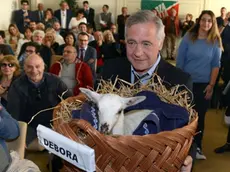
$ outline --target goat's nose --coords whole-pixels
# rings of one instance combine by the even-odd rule
[[[100,130],[101,132],[105,134],[108,133],[109,127],[110,126],[106,123],[105,123],[101,125]]]

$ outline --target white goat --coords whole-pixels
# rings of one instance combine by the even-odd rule
[[[99,124],[99,131],[103,133],[108,133],[120,135],[132,135],[133,131],[137,128],[140,123],[151,111],[152,110],[140,110],[130,111],[129,113],[125,114],[124,113],[124,109],[128,107],[139,103],[145,100],[147,98],[144,96],[139,96],[127,98],[124,98],[114,94],[99,94],[95,92],[88,89],[82,88],[80,88],[81,92],[85,94],[88,98],[96,104],[98,108]]]

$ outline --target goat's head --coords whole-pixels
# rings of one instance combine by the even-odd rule
[[[126,107],[131,106],[137,104],[141,102],[146,98],[145,96],[141,96],[126,98],[124,98],[114,94],[99,94],[95,92],[88,89],[82,88],[80,88],[81,92],[85,94],[87,98],[94,102],[97,106],[98,107],[99,125],[99,131],[103,133],[110,133],[113,128],[116,124],[119,118],[124,114],[123,112]]]

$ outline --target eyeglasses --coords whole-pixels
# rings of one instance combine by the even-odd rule
[[[11,63],[7,64],[8,63],[2,63],[1,65],[0,63],[1,67],[7,67],[7,66],[11,68],[15,66],[15,65]]]

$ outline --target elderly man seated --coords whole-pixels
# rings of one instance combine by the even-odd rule
[[[61,101],[60,97],[62,94],[64,99],[72,95],[71,94],[67,87],[59,78],[54,75],[44,72],[45,66],[43,59],[37,54],[33,54],[25,59],[24,64],[24,68],[25,74],[13,82],[11,87],[8,93],[8,102],[7,109],[14,118],[18,120],[23,121],[28,123],[34,115],[40,111],[45,109],[54,107]],[[31,121],[28,126],[27,139],[27,145],[33,142],[31,141],[36,141],[36,127],[40,124],[45,125],[43,126],[49,127],[52,119],[52,110],[42,112]]]
[[[63,59],[62,59],[51,66],[50,72],[54,74],[59,76],[62,81],[66,84],[69,90],[73,92],[74,95],[78,95],[80,92],[79,88],[81,87],[88,88],[93,88],[93,77],[92,72],[89,66],[84,62],[77,58],[77,52],[75,47],[73,46],[66,46],[64,49],[63,55]]]
[[[25,171],[38,172],[40,171],[38,167],[32,162],[28,160],[24,159],[23,160],[19,158],[18,154],[16,152],[12,152],[11,155],[8,150],[6,145],[5,140],[14,139],[18,137],[20,133],[19,126],[18,122],[14,119],[11,116],[2,106],[0,103],[0,161],[1,159],[0,167],[0,171],[3,172],[21,171]]]

